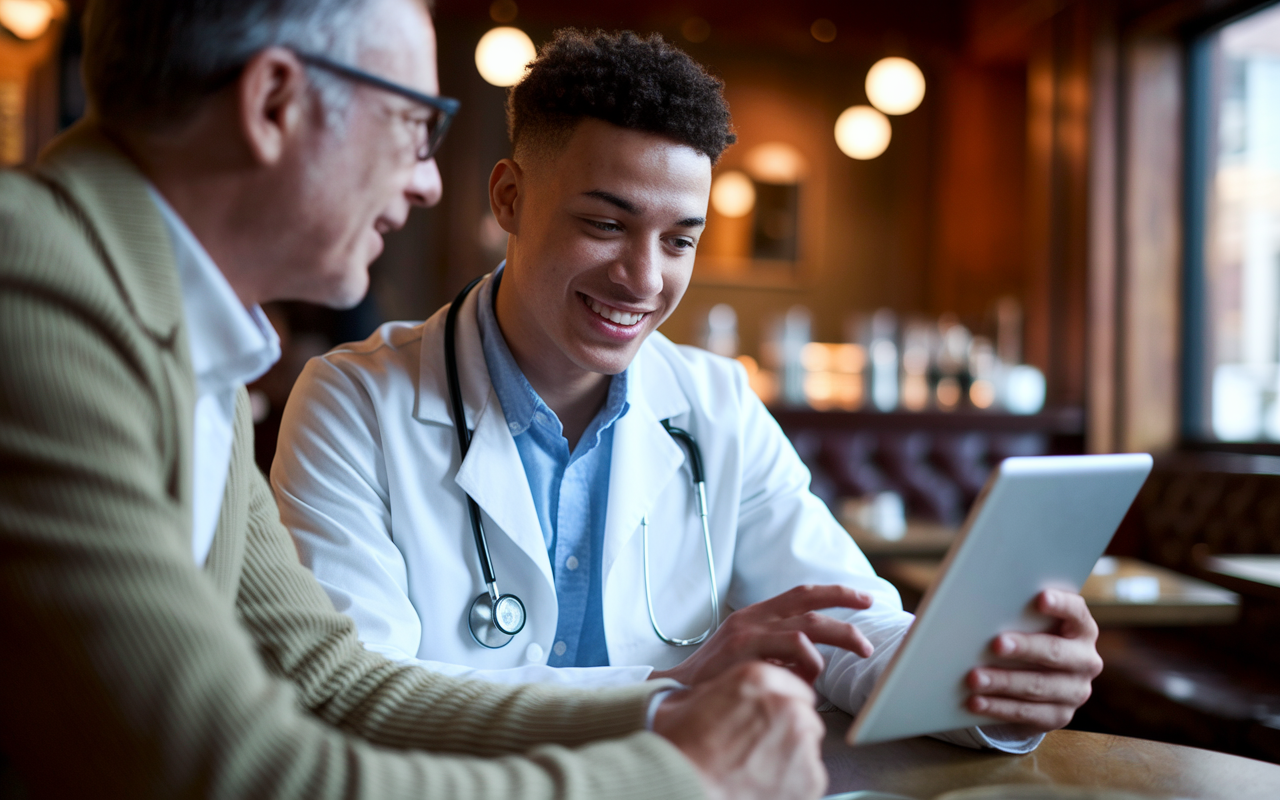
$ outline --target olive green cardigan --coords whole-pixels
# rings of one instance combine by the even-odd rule
[[[337,612],[297,557],[264,478],[255,467],[245,393],[239,397],[232,462],[217,531],[205,570],[194,567],[191,550],[193,378],[173,251],[141,173],[97,128],[86,122],[55,142],[34,171],[0,173],[0,742],[0,795],[20,786],[33,796],[170,797],[676,798],[702,796],[695,770],[667,741],[643,730],[647,699],[661,684],[594,692],[464,681],[397,664],[362,649],[350,620]]]

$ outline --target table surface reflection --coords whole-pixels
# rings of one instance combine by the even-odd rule
[[[1096,568],[1086,581],[1081,592],[1098,624],[1103,627],[1221,625],[1234,623],[1240,615],[1240,599],[1237,594],[1201,580],[1132,558],[1107,556],[1099,560],[1099,567],[1106,565],[1105,571]],[[878,561],[876,565],[879,574],[899,586],[924,595],[940,572],[941,560],[917,558],[892,558]],[[1128,596],[1119,590],[1135,581],[1147,581],[1141,587],[1150,591],[1150,596]]]
[[[1208,577],[1241,593],[1273,601],[1280,601],[1280,555],[1229,555],[1225,556],[1212,556],[1203,560],[1201,568],[1206,572]]]
[[[1280,766],[1221,753],[1139,739],[1067,730],[1052,732],[1035,752],[1024,756],[974,751],[924,737],[852,748],[842,740],[852,718],[840,711],[823,713],[828,730],[822,751],[830,777],[829,794],[870,789],[926,800],[950,790],[994,784],[1033,783],[1119,789],[1151,796],[1203,800],[1273,800],[1280,797]]]

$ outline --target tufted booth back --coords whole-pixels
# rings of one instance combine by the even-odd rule
[[[822,412],[803,410],[774,409],[774,415],[813,474],[812,490],[836,511],[839,500],[892,490],[903,496],[910,517],[948,524],[960,524],[994,466],[1008,456],[1083,453],[1083,414],[1077,409],[1059,409],[1031,416],[978,412]]]
[[[1213,453],[1180,452],[1159,457],[1150,478],[1144,486],[1117,535],[1112,550],[1178,569],[1192,569],[1198,557],[1216,554],[1280,554],[1280,457]]]

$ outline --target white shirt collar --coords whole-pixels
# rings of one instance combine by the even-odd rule
[[[253,381],[262,376],[281,356],[280,340],[260,306],[245,307],[213,260],[184,222],[155,188],[148,186],[168,230],[173,246],[180,283],[198,395],[222,392]]]

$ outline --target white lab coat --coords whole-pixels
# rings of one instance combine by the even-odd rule
[[[352,616],[368,649],[448,673],[507,682],[551,682],[604,685],[644,680],[652,669],[675,666],[693,651],[664,644],[655,636],[646,609],[641,557],[640,518],[649,516],[651,577],[655,613],[666,635],[687,638],[706,629],[709,618],[709,586],[697,504],[684,449],[663,430],[662,419],[691,432],[700,446],[706,471],[709,517],[722,615],[803,584],[841,584],[868,592],[875,602],[867,611],[834,610],[831,615],[854,622],[878,649],[870,659],[823,646],[827,666],[815,688],[837,706],[856,714],[911,621],[893,587],[878,576],[821,500],[808,491],[810,475],[779,426],[749,388],[744,370],[735,362],[652,334],[631,365],[629,411],[616,423],[603,545],[603,613],[610,667],[556,670],[544,663],[555,642],[558,612],[552,569],[520,457],[488,375],[476,317],[477,288],[466,298],[457,323],[457,352],[467,424],[475,430],[471,447],[461,466],[448,401],[443,345],[445,308],[421,324],[387,323],[364,342],[343,346],[308,362],[287,404],[271,476],[284,522],[292,530],[300,554],[340,611]],[[484,649],[470,637],[466,620],[470,604],[484,590],[463,491],[480,505],[501,592],[518,594],[527,608],[527,624],[511,643],[499,649]],[[960,737],[961,744],[991,744],[985,737]]]

